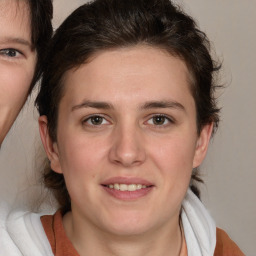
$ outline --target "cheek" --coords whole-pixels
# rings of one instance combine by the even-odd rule
[[[0,72],[3,73],[0,75],[1,91],[5,97],[5,99],[14,104],[17,104],[17,107],[21,107],[19,105],[25,101],[31,82],[33,75],[33,70],[30,71],[32,72],[26,72],[22,69],[17,67],[17,68],[4,67],[6,68]]]
[[[181,173],[190,171],[193,167],[193,160],[195,152],[195,147],[194,140],[190,139],[184,135],[171,136],[162,140],[158,147],[151,146],[151,155],[157,165],[159,165],[159,168],[167,171],[174,174],[177,173]]]
[[[73,179],[77,178],[79,180],[80,177],[84,176],[88,177],[93,178],[97,175],[98,171],[102,169],[104,164],[104,159],[106,155],[107,148],[103,140],[94,139],[92,142],[89,138],[83,138],[83,134],[76,135],[74,131],[74,137],[67,134],[63,134],[59,137],[66,138],[58,143],[60,151],[59,150],[60,163],[63,173],[67,175],[72,176]]]
[[[69,194],[72,200],[73,204],[78,205],[82,208],[89,205],[89,206],[94,204],[93,199],[97,193],[97,186],[94,185],[98,183],[99,177],[102,173],[104,166],[102,153],[99,149],[100,145],[96,143],[87,143],[83,141],[77,140],[73,136],[73,140],[72,138],[65,140],[65,144],[61,144],[59,148],[63,148],[60,152],[60,163],[66,184]]]
[[[65,140],[65,144],[59,143],[59,148],[61,149],[59,152],[59,159],[62,172],[64,176],[67,188],[72,199],[76,201],[76,195],[80,195],[85,193],[87,194],[92,180],[95,176],[93,171],[93,167],[90,158],[88,150],[71,140],[70,142],[66,141]]]
[[[194,139],[186,136],[186,134],[169,137],[168,139],[162,141],[161,146],[159,146],[157,150],[151,151],[151,159],[154,161],[153,164],[162,177],[160,180],[160,187],[162,187],[165,192],[164,193],[169,201],[169,205],[174,205],[179,206],[186,192],[190,182],[193,165],[193,161],[195,150]]]

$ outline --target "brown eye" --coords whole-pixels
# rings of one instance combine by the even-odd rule
[[[94,117],[90,117],[88,121],[93,125],[101,125],[103,122],[104,118],[100,116],[92,116]]]
[[[168,121],[166,117],[164,116],[154,116],[152,119],[154,125],[163,125],[167,122],[165,121]]]
[[[100,115],[91,115],[91,116],[82,121],[83,125],[90,127],[94,127],[104,125],[110,124],[110,123],[107,119]]]
[[[168,116],[160,114],[155,114],[157,115],[153,115],[150,119],[148,119],[146,123],[154,127],[162,128],[169,127],[169,125],[174,124],[174,123],[173,119],[172,119]]]
[[[8,57],[12,58],[17,57],[21,54],[18,50],[14,49],[13,49],[9,48],[11,49],[6,49],[0,50],[0,54],[5,56]]]

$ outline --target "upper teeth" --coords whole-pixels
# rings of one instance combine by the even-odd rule
[[[138,184],[128,184],[130,185],[126,184],[109,184],[111,185],[106,185],[110,188],[122,191],[134,191],[144,188],[148,187],[146,185]]]

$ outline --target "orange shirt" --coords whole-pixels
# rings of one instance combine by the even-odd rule
[[[62,220],[62,216],[60,211],[58,211],[53,215],[46,215],[41,217],[41,221],[51,246],[54,256],[80,256],[76,250],[66,235],[63,225]],[[238,247],[228,236],[223,230],[217,228],[217,242],[215,251],[214,256],[245,256]],[[187,251],[186,242],[183,236],[183,242],[181,251],[180,256],[187,256]]]
[[[234,242],[229,237],[226,232],[218,228],[216,233],[217,241],[214,256],[245,256],[245,255]]]
[[[53,215],[46,215],[41,217],[41,221],[48,239],[50,243],[53,253],[56,256],[79,256],[78,252],[76,251],[71,242],[66,235],[63,225],[62,220],[62,216],[60,211],[58,211]]]

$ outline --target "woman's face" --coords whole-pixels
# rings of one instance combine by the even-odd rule
[[[26,99],[27,95],[33,76],[36,59],[36,55],[35,51],[32,51],[31,44],[31,37],[30,16],[28,6],[25,1],[17,1],[1,0],[0,3],[0,145],[11,126],[16,118]]]
[[[57,140],[48,152],[52,167],[56,172],[64,174],[66,184],[72,200],[72,214],[76,220],[82,220],[90,227],[97,227],[105,231],[121,235],[139,234],[154,230],[169,229],[174,225],[178,225],[180,207],[190,181],[192,169],[201,163],[205,154],[211,130],[211,125],[204,126],[200,137],[197,132],[195,103],[189,88],[189,76],[187,68],[184,62],[158,49],[142,46],[120,49],[100,53],[93,58],[91,62],[67,73],[64,81],[65,93],[60,102],[57,133]]]

